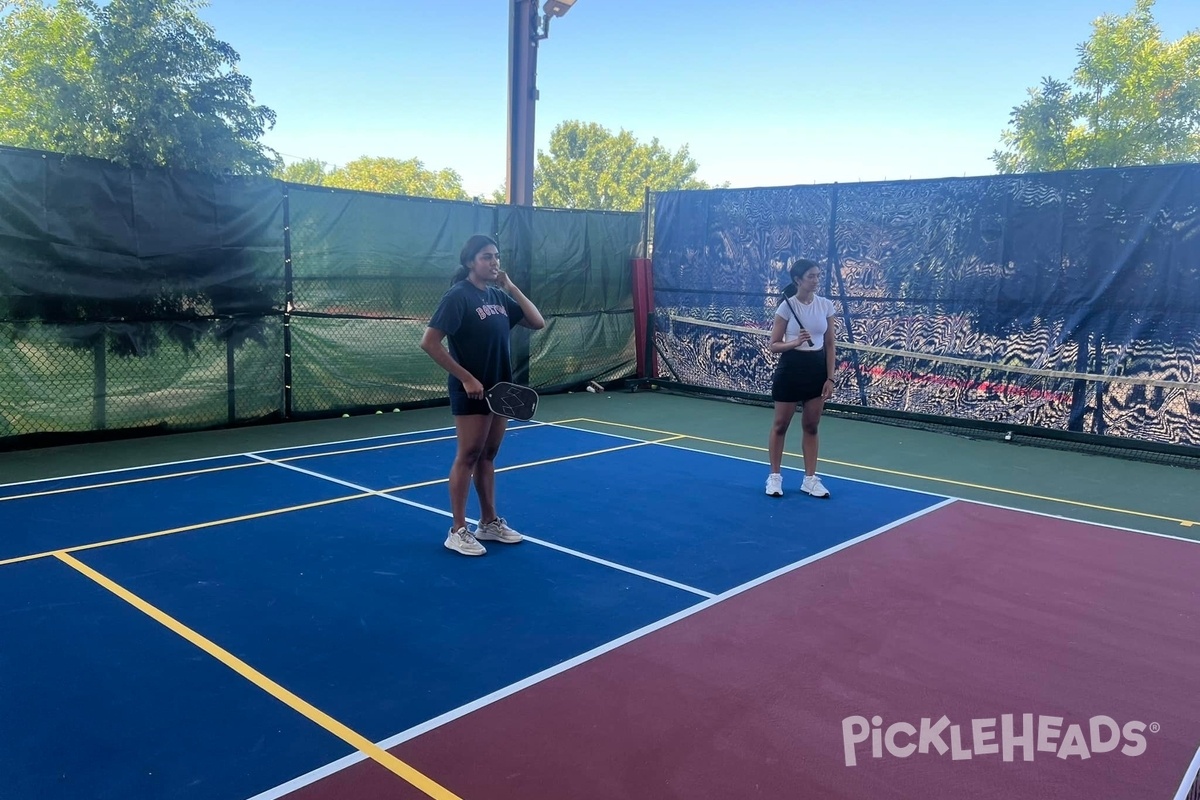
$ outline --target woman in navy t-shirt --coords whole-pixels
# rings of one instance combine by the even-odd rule
[[[496,514],[494,460],[506,431],[507,419],[490,412],[483,393],[497,383],[511,381],[510,329],[519,324],[536,331],[546,325],[539,311],[501,269],[497,243],[488,236],[476,235],[468,239],[460,254],[460,268],[430,321],[419,346],[449,373],[448,386],[457,439],[457,453],[448,479],[453,522],[444,547],[465,555],[483,555],[486,551],[478,539],[514,544],[523,538]],[[467,498],[473,480],[480,503],[480,523],[474,532],[468,530],[465,517]],[[448,338],[449,350],[442,342]]]

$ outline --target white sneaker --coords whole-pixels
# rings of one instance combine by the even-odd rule
[[[446,548],[464,555],[473,556],[485,555],[486,550],[476,539],[474,535],[464,526],[456,530],[451,529],[444,543]]]
[[[503,518],[498,517],[491,522],[478,525],[474,535],[476,539],[497,541],[508,544],[521,542],[523,538],[521,534],[508,526]]]
[[[802,484],[801,490],[813,497],[828,499],[830,494],[817,475],[806,475]]]
[[[778,473],[771,473],[766,480],[766,486],[765,493],[770,496],[779,497],[783,497],[782,484],[782,475]]]

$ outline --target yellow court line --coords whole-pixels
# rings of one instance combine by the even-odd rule
[[[507,472],[532,467],[572,460],[654,444],[660,444],[686,438],[686,435],[671,435],[664,439],[649,441],[641,441],[609,448],[564,456],[538,461],[503,467],[494,469],[496,473]],[[429,486],[448,482],[448,477],[428,481],[380,490],[380,493],[391,493]]]
[[[365,492],[352,495],[229,518],[226,518],[159,531],[90,543],[33,554],[0,560],[0,566],[54,556],[60,553],[68,553],[77,552],[197,530],[288,513],[375,496],[375,493]]]
[[[1191,520],[1144,512],[1105,506],[1072,500],[938,477],[883,468],[830,459],[821,459],[823,462],[851,468],[882,473],[961,487],[981,490],[1024,498],[1051,502],[1096,510],[1177,523],[1185,527],[1191,527],[1197,523]],[[684,434],[674,434],[685,438],[720,445],[760,451],[768,451],[765,447],[742,444]],[[608,425],[664,435],[672,434],[672,432],[632,425],[589,419],[581,421],[602,425]],[[786,452],[783,454],[795,458],[803,458],[798,454]]]
[[[448,477],[373,491],[368,491],[331,499],[194,524],[165,530],[96,542],[0,560],[0,566],[54,556],[59,552],[72,553],[192,531],[298,511],[391,493],[414,489],[448,482]],[[688,437],[671,434],[669,438],[657,441],[637,442],[626,445],[530,463],[500,468],[496,472],[503,472],[605,453],[623,449],[667,442]],[[271,462],[255,462],[264,465]],[[571,420],[575,422],[587,420]]]
[[[79,561],[64,551],[56,551],[54,556],[151,618],[216,659],[247,680],[333,735],[339,738],[427,795],[438,800],[461,800],[458,796],[363,736],[270,679],[231,653],[115,582]]]

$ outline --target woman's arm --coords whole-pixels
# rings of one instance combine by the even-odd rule
[[[769,348],[772,353],[781,353],[795,349],[805,343],[809,340],[807,331],[802,329],[800,333],[800,337],[790,342],[783,342],[788,322],[785,318],[775,315],[774,320]]]
[[[542,330],[545,326],[545,321],[537,307],[520,290],[502,269],[497,280],[496,285],[508,294],[521,307],[523,314],[523,318],[519,324],[533,330]]]
[[[463,367],[455,361],[446,348],[443,343],[446,334],[435,328],[427,327],[420,342],[420,346],[436,363],[461,381],[467,394],[474,399],[482,399],[484,391],[481,383]]]
[[[826,343],[825,347],[828,377],[822,392],[824,399],[829,399],[833,395],[836,385],[835,377],[836,359],[836,316],[827,317]]]

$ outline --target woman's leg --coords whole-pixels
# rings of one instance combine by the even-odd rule
[[[468,414],[454,416],[456,430],[457,446],[456,456],[451,469],[449,479],[449,488],[454,531],[466,526],[466,507],[473,474],[486,447],[492,415],[486,414],[479,415]]]
[[[497,520],[495,498],[495,472],[494,461],[506,432],[507,418],[492,414],[485,438],[485,442],[474,469],[474,483],[480,503],[480,524]]]
[[[769,455],[771,474],[780,474],[786,434],[792,419],[796,412],[797,403],[774,402],[774,417],[769,438]]]
[[[818,461],[818,426],[823,410],[824,400],[821,396],[807,401],[803,404],[802,417],[802,451],[806,477],[815,475]]]

